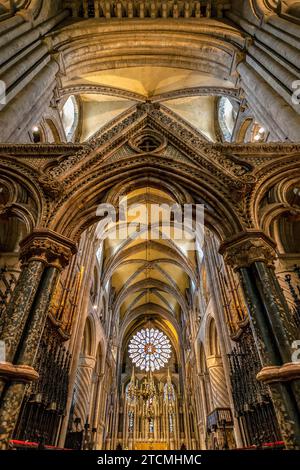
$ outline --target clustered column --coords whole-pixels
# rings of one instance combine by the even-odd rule
[[[291,362],[293,341],[299,339],[300,335],[299,330],[294,322],[274,271],[275,249],[275,243],[262,232],[251,230],[239,234],[223,243],[219,252],[224,255],[224,260],[238,272],[241,282],[255,340],[263,367],[256,378],[269,384],[280,429],[287,448],[300,449],[300,364]]]
[[[5,324],[1,332],[0,339],[5,342],[6,362],[0,364],[0,451],[8,448],[9,442],[18,418],[26,386],[30,381],[38,380],[39,376],[33,367],[45,324],[51,299],[61,272],[66,266],[76,250],[75,244],[70,240],[50,230],[34,230],[26,239],[21,242],[21,248],[20,257],[22,265],[22,271],[9,305]]]

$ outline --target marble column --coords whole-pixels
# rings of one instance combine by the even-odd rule
[[[21,244],[21,261],[24,267],[16,287],[16,293],[12,298],[8,308],[11,313],[11,317],[6,324],[1,336],[8,348],[8,361],[4,365],[0,364],[0,375],[3,385],[0,404],[0,450],[6,450],[17,421],[27,383],[33,380],[38,380],[38,374],[33,368],[36,355],[43,332],[52,295],[55,289],[61,270],[65,267],[76,250],[75,244],[70,240],[54,232],[47,230],[34,230]],[[20,299],[16,303],[15,299]]]
[[[269,384],[272,398],[280,429],[287,448],[294,449],[300,449],[300,418],[299,395],[300,364],[291,362],[292,348],[292,342],[299,336],[299,332],[293,323],[292,318],[273,269],[273,263],[276,256],[275,243],[263,233],[255,230],[240,233],[223,243],[219,252],[224,255],[225,262],[232,266],[239,274],[249,315],[252,330],[263,368],[258,374],[257,379]]]
[[[21,273],[6,312],[4,325],[0,337],[1,340],[5,342],[6,350],[6,362],[11,362],[13,359],[27,319],[28,315],[33,303],[44,269],[44,263],[38,260],[31,260],[28,264],[23,265]]]
[[[45,266],[43,260],[37,258],[33,258],[27,261],[23,260],[22,269],[17,283],[13,293],[5,315],[5,321],[0,336],[0,340],[5,342],[6,363],[12,363],[15,355],[30,311],[32,307]],[[0,375],[0,398],[6,382],[5,377]]]

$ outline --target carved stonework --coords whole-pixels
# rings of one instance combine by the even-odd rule
[[[163,93],[147,98],[147,102],[160,102],[178,98],[198,96],[222,96],[231,97],[236,100],[239,100],[238,89],[234,88],[211,86],[198,86],[196,87],[183,88]],[[70,85],[63,88],[59,89],[59,97],[74,95],[87,94],[102,94],[110,96],[116,96],[143,103],[145,102],[145,96],[141,94],[120,88],[109,86],[90,84],[79,84],[75,85]]]
[[[34,230],[26,239],[21,242],[20,247],[21,248],[20,257],[22,263],[35,260],[41,261],[47,265],[57,267],[57,269],[62,270],[68,264],[71,257],[77,252],[76,244],[69,239],[49,230],[42,230]]]
[[[187,123],[174,114],[171,110],[163,106],[160,107],[148,105],[147,112],[151,118],[154,118],[156,122],[158,122],[164,130],[168,131],[175,135],[190,148],[194,149],[197,153],[198,159],[199,157],[206,158],[210,162],[214,162],[214,165],[221,168],[233,177],[236,178],[240,178],[252,170],[250,166],[244,165],[240,162],[235,161],[227,155],[218,151],[212,146],[205,142],[206,139],[197,131],[193,131]]]
[[[68,86],[63,88],[59,91],[60,97],[81,94],[85,93],[92,94],[101,94],[111,96],[116,96],[127,99],[142,102],[145,100],[145,96],[138,93],[118,88],[109,86],[85,84],[83,85],[78,85]]]
[[[105,1],[98,1],[64,0],[64,7],[71,8],[73,17],[81,16],[85,18],[91,17],[108,19],[113,18],[122,19],[126,21],[134,18],[143,20],[147,18],[154,19],[189,19],[196,21],[203,17],[210,18],[212,13],[212,2],[191,1],[176,0],[162,1],[158,1],[154,2],[149,0],[142,1],[136,0],[125,0],[117,1],[113,0]],[[214,11],[220,16],[227,5],[227,2],[219,1],[213,1]]]
[[[218,151],[213,144],[207,142],[205,136],[194,129],[167,108],[156,103],[147,102],[138,104],[135,110],[127,111],[104,127],[92,137],[84,147],[74,154],[68,157],[50,170],[49,175],[54,179],[69,171],[74,171],[75,166],[90,154],[93,154],[93,159],[89,159],[89,167],[96,161],[102,160],[104,155],[116,147],[120,141],[127,140],[140,131],[139,127],[147,122],[151,128],[154,124],[157,128],[152,131],[158,131],[175,142],[191,156],[195,162],[199,163],[204,167],[218,174],[218,177],[227,176],[227,182],[232,178],[232,184],[239,193],[244,191],[255,182],[255,176],[251,174],[252,166],[232,157],[227,153]],[[64,181],[69,182],[70,176]]]
[[[89,154],[96,150],[97,152],[97,159],[99,159],[99,155],[104,147],[107,151],[115,147],[117,143],[117,138],[124,139],[124,134],[126,131],[128,137],[128,128],[137,122],[142,118],[146,118],[146,113],[142,110],[137,109],[134,113],[133,111],[123,113],[104,127],[94,135],[82,149],[67,158],[58,165],[51,169],[49,173],[51,177],[56,178],[68,171],[71,170]]]
[[[10,204],[4,205],[6,204],[0,204],[0,215],[2,218],[9,217],[12,213],[12,205]]]
[[[285,381],[290,381],[300,379],[300,363],[287,363],[281,366],[272,366],[264,367],[257,375],[257,380],[268,384]]]
[[[19,382],[30,382],[39,380],[39,375],[37,371],[33,367],[25,365],[14,365],[10,363],[0,363],[0,378],[4,378],[6,380],[11,380]]]
[[[273,266],[276,255],[275,247],[276,245],[274,241],[261,232],[255,230],[251,231],[243,232],[222,243],[219,251],[221,255],[223,255],[225,262],[235,270],[245,267],[248,267],[255,262],[261,261],[265,263],[269,266]]]
[[[48,174],[41,174],[38,179],[38,181],[46,194],[47,195],[54,199],[58,197],[62,196],[65,190],[65,186],[62,182],[58,181],[53,178]]]

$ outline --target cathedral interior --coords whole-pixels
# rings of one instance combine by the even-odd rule
[[[82,450],[217,450],[273,447],[300,450],[300,2],[268,0],[0,0],[0,450],[33,446]],[[190,208],[190,224],[176,237],[180,224],[177,211]],[[196,220],[198,207],[204,210],[204,224]],[[143,208],[152,216],[136,218]],[[159,207],[158,219],[153,219],[152,207]]]

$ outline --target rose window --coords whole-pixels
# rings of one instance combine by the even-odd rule
[[[171,356],[171,345],[169,340],[165,334],[158,330],[146,328],[141,330],[131,338],[129,345],[129,356],[136,367],[142,370],[151,371],[159,370],[160,369],[167,365]]]

